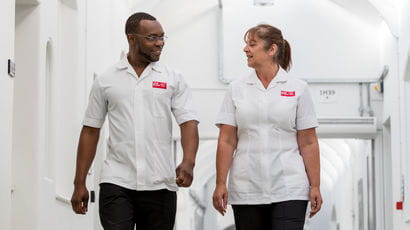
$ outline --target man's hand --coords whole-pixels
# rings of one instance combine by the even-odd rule
[[[226,186],[226,185],[219,184],[218,186],[217,184],[213,194],[213,204],[214,208],[224,216],[225,212],[226,214],[228,199],[228,192]]]
[[[311,187],[310,190],[310,197],[311,209],[309,217],[313,217],[321,208],[322,203],[323,203],[320,191],[321,190],[317,187]]]
[[[194,164],[193,162],[183,161],[182,161],[180,165],[176,168],[176,184],[180,187],[188,187],[192,184],[193,178],[193,172]]]
[[[76,166],[76,171],[74,181],[74,189],[71,200],[72,208],[75,213],[80,214],[86,214],[88,205],[89,195],[88,191],[86,187],[86,179],[88,171],[91,165],[95,155],[98,141],[99,139],[100,128],[95,128],[87,126],[83,126],[81,131],[79,143],[78,148]]]
[[[73,211],[77,214],[81,214],[85,215],[88,210],[88,206],[89,194],[87,189],[85,185],[81,185],[83,186],[75,186],[73,194],[71,200],[72,207]]]

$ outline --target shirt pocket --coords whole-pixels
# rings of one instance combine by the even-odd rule
[[[297,101],[297,97],[282,97],[275,100],[272,100],[269,105],[269,117],[270,121],[276,125],[276,127],[279,127],[286,130],[293,129],[296,127],[296,121]]]
[[[151,92],[151,96],[153,100],[153,107],[152,114],[154,118],[158,118],[163,119],[167,118],[167,114],[169,114],[171,110],[171,108],[172,90],[169,88],[165,89],[157,88],[152,88]]]

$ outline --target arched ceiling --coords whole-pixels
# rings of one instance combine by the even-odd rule
[[[389,27],[392,34],[396,36],[398,35],[398,10],[396,6],[397,4],[397,0],[329,0],[337,4],[353,14],[361,18],[370,24],[378,25],[384,20]]]

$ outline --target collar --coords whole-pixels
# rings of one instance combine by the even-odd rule
[[[135,72],[128,60],[127,57],[129,55],[126,55],[115,65],[117,69],[121,70],[125,70],[126,69],[130,72]],[[163,67],[162,67],[161,63],[157,62],[153,62],[149,63],[149,65],[145,68],[147,69],[151,69],[159,73],[160,73],[163,71]]]
[[[158,61],[156,62],[151,62],[147,67],[148,69],[148,67],[155,71],[159,73],[162,73],[163,69],[162,64]]]
[[[273,82],[277,83],[282,82],[287,82],[288,78],[288,73],[284,70],[281,68],[280,67],[276,75],[272,80],[271,83]],[[256,84],[261,81],[258,78],[255,70],[253,70],[253,71],[245,80],[246,83],[251,84]]]

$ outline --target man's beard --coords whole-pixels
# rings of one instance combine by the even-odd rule
[[[138,43],[138,54],[139,54],[144,57],[144,58],[150,62],[155,62],[159,60],[158,58],[158,60],[154,60],[150,55],[142,51],[141,47]]]

